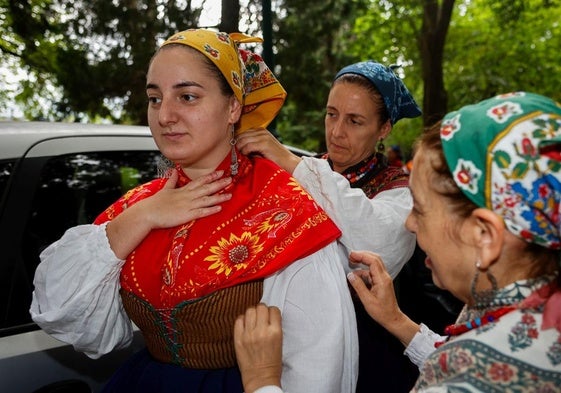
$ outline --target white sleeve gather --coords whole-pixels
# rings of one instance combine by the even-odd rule
[[[268,385],[268,386],[261,387],[254,391],[254,393],[285,393],[280,387],[272,385]]]
[[[348,180],[340,174],[332,170],[326,160],[308,157],[304,157],[295,169],[293,175],[335,222],[342,232],[342,236],[339,240],[340,244],[344,247],[347,255],[352,250],[368,250],[379,254],[384,262],[391,277],[395,278],[414,251],[416,240],[416,236],[405,228],[405,221],[412,208],[412,197],[408,187],[402,187],[380,192],[370,200],[360,188],[351,188]],[[366,267],[346,264],[344,269],[347,273],[354,269]]]
[[[337,257],[337,244],[334,242],[316,252],[295,262],[264,280],[263,295],[262,302],[279,307],[282,314],[283,346],[283,368],[281,382],[284,391],[291,392],[322,393],[351,393],[355,392],[358,373],[358,340],[354,310],[343,268]]]
[[[120,287],[119,275],[125,261],[117,258],[110,247],[106,232],[106,224],[100,225],[91,224],[74,227],[66,231],[62,238],[52,244],[41,253],[41,261],[36,270],[34,281],[34,289],[30,311],[32,319],[46,332],[58,340],[71,344],[77,350],[92,358],[97,358],[115,349],[121,348],[129,345],[132,339],[132,324],[124,310],[119,293]]]
[[[427,358],[435,349],[435,344],[446,340],[446,336],[441,336],[435,333],[422,323],[420,329],[415,335],[403,353],[419,368],[421,368]]]

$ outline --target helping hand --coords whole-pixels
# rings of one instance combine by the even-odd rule
[[[262,128],[258,129],[253,129],[245,131],[238,136],[236,145],[240,152],[245,155],[254,154],[258,154],[274,162],[288,172],[292,174],[294,170],[301,160],[301,158],[294,154],[281,143],[266,129]]]
[[[280,387],[280,382],[282,370],[282,337],[281,314],[278,308],[261,303],[254,307],[249,307],[244,314],[240,315],[234,325],[234,341],[237,359],[242,376],[242,380],[246,393],[251,393],[261,387],[271,385]]]

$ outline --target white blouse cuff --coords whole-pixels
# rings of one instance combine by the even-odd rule
[[[438,335],[432,331],[425,325],[421,324],[420,329],[415,335],[403,353],[419,368],[421,368],[427,358],[435,349],[435,343],[445,340],[446,337]]]
[[[283,391],[280,387],[271,385],[267,386],[265,386],[257,389],[257,390],[254,391],[254,393],[283,393]]]

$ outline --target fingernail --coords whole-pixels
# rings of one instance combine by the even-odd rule
[[[349,272],[347,275],[347,279],[352,282],[353,281],[357,278],[356,277],[353,272]]]

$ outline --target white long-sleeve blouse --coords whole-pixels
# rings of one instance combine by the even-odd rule
[[[391,277],[395,278],[414,251],[416,240],[416,236],[405,228],[405,221],[412,208],[412,197],[408,187],[397,188],[380,192],[370,200],[361,189],[351,188],[348,180],[340,174],[332,170],[326,160],[308,157],[304,157],[292,174],[342,230],[342,236],[339,240],[339,254],[347,273],[353,270],[364,266],[351,265],[347,262],[350,250],[367,250],[372,251],[380,255]]]

